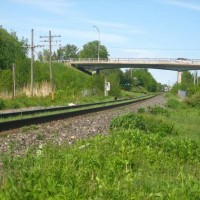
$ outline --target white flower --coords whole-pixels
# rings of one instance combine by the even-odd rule
[[[38,149],[36,152],[36,154],[38,157],[42,155],[42,150]]]

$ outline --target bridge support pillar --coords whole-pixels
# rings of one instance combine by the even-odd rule
[[[182,79],[182,72],[180,71],[178,71],[177,76],[177,83],[180,84]]]

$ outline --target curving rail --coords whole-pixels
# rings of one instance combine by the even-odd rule
[[[13,116],[22,115],[27,115],[39,113],[43,113],[51,111],[65,111],[67,112],[49,114],[45,116],[39,116],[31,117],[23,119],[12,120],[1,122],[0,123],[0,132],[3,131],[14,129],[35,124],[39,124],[52,121],[57,120],[68,118],[85,114],[106,110],[130,104],[142,101],[155,97],[157,95],[150,95],[152,96],[148,96],[141,98],[136,98],[116,100],[118,102],[112,105],[100,106],[107,103],[112,103],[116,102],[116,101],[103,102],[92,104],[85,104],[77,106],[73,106],[60,107],[44,109],[39,110],[27,111],[12,113],[1,114],[1,118],[7,118],[9,115],[13,117]],[[75,108],[79,110],[67,111],[67,110],[71,109]],[[93,106],[99,106],[97,107],[91,107]]]

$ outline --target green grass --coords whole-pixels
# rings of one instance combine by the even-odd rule
[[[2,154],[0,158],[3,164],[0,175],[0,199],[4,200],[17,199],[41,199],[64,199],[77,200],[82,199],[115,200],[145,200],[149,199],[194,200],[200,199],[200,148],[199,131],[198,127],[200,119],[199,111],[187,108],[168,109],[160,107],[150,108],[140,114],[136,114],[130,113],[114,119],[110,126],[110,134],[106,136],[100,135],[79,141],[72,145],[64,144],[60,146],[50,143],[42,147],[33,148],[29,148],[24,156],[20,157],[14,157],[9,154]],[[186,129],[189,131],[187,137],[183,137],[186,133]],[[195,134],[191,133],[197,128]]]
[[[2,93],[2,97],[0,97],[0,110],[7,109],[15,109],[27,107],[38,106],[47,106],[66,105],[69,103],[74,103],[78,104],[83,103],[103,101],[105,100],[114,99],[115,96],[119,98],[124,97],[136,97],[141,96],[148,93],[141,93],[142,88],[132,92],[121,91],[119,84],[115,84],[115,79],[113,83],[110,79],[111,85],[111,90],[108,97],[104,97],[104,77],[100,75],[96,76],[90,76],[74,68],[67,66],[62,63],[53,63],[53,80],[55,91],[54,96],[54,100],[52,100],[51,95],[43,97],[28,97],[24,95],[21,87],[17,87],[16,95],[16,99],[2,99],[7,95],[3,95],[4,89],[6,90],[6,88],[0,88]],[[35,70],[34,81],[35,85],[34,86],[39,92],[41,89],[41,85],[49,83],[49,63],[44,63],[36,62],[34,66]],[[27,84],[27,90],[29,91],[30,86]]]
[[[51,95],[44,97],[29,97],[23,96],[17,97],[14,99],[0,99],[0,110],[7,109],[15,109],[28,107],[43,106],[41,107],[58,106],[65,106],[71,103],[79,104],[92,103],[105,101],[114,100],[115,97],[111,96],[106,97],[102,95],[94,95],[84,96],[80,94],[76,95],[68,95],[68,93],[64,91],[59,91],[55,93],[55,99],[53,100],[51,99]],[[129,95],[122,95],[117,97],[119,98],[123,98],[136,97],[134,98],[145,96],[144,94],[139,94],[131,92]]]
[[[188,109],[177,109],[177,110],[172,112],[172,114],[171,118],[175,123],[177,128],[181,133],[180,137],[187,137],[195,139],[199,139],[200,135],[200,112],[198,109],[190,108]]]

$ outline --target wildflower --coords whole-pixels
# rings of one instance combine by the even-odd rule
[[[38,157],[42,155],[42,152],[43,144],[40,144],[38,150],[37,149],[36,154]]]

